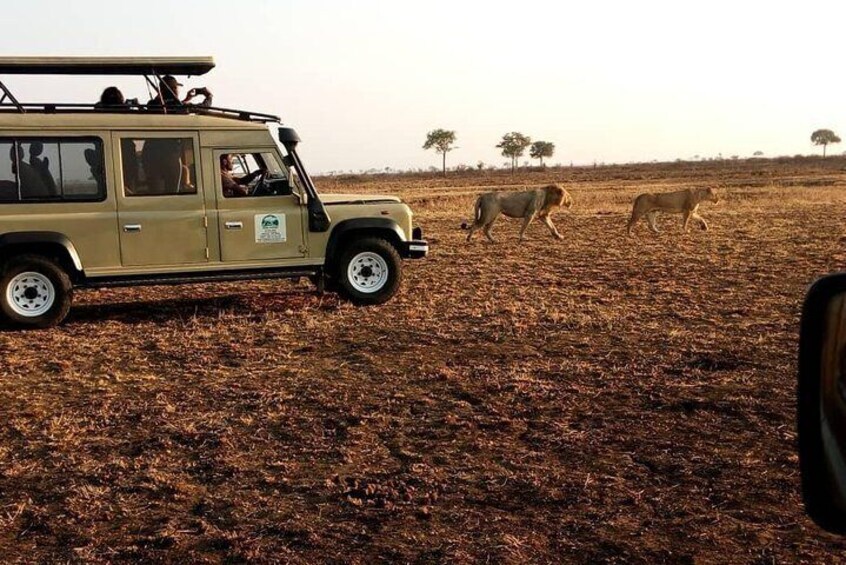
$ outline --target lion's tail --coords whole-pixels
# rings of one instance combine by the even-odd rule
[[[476,201],[474,208],[474,221],[468,224],[467,222],[462,222],[461,227],[462,230],[469,230],[472,225],[478,221],[481,217],[481,201],[482,197],[480,195]]]

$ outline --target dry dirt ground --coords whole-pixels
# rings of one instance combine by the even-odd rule
[[[3,562],[398,562],[755,563],[836,561],[846,542],[821,532],[804,517],[798,488],[794,402],[798,318],[805,288],[815,277],[842,268],[846,254],[846,161],[827,159],[658,165],[459,175],[445,180],[426,176],[319,179],[322,190],[396,193],[411,204],[433,247],[429,259],[407,263],[403,290],[382,307],[356,308],[331,295],[317,296],[305,282],[271,282],[79,292],[68,322],[53,331],[0,332],[0,554]],[[483,187],[537,186],[552,180],[565,182],[577,204],[555,218],[565,240],[553,241],[542,224],[532,225],[525,245],[516,244],[517,221],[497,224],[498,243],[465,243],[459,227]],[[657,237],[641,223],[631,239],[622,234],[634,194],[693,186],[716,186],[724,201],[702,209],[712,231],[681,233],[678,217],[664,217]]]

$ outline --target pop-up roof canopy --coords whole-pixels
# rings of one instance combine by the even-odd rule
[[[216,66],[212,57],[0,57],[0,75],[110,75],[143,76],[154,91],[158,89],[158,80],[165,75],[200,76],[212,70]],[[21,113],[32,112],[50,113],[95,111],[99,112],[124,113],[129,112],[166,113],[174,111],[165,107],[151,108],[138,105],[137,101],[131,106],[97,107],[93,104],[68,104],[62,103],[34,104],[20,103],[0,79],[0,112],[13,111]],[[198,107],[186,105],[185,110],[209,115],[261,122],[280,122],[279,118],[273,115],[216,107]]]
[[[51,75],[180,75],[198,76],[205,74],[214,68],[215,64],[212,57],[9,57],[0,57],[0,74]]]

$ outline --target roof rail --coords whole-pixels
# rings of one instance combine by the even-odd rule
[[[173,106],[165,108],[160,106],[149,107],[142,105],[103,107],[95,104],[63,103],[4,103],[0,100],[0,114],[9,113],[64,114],[74,113],[148,115],[180,115],[193,114],[217,117],[260,123],[281,123],[281,118],[274,115],[242,110],[219,107],[192,105]]]

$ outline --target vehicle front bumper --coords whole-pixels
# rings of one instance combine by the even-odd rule
[[[422,229],[419,227],[415,227],[412,232],[412,240],[403,242],[402,255],[405,258],[423,258],[429,253],[429,247],[428,242],[422,238]]]

